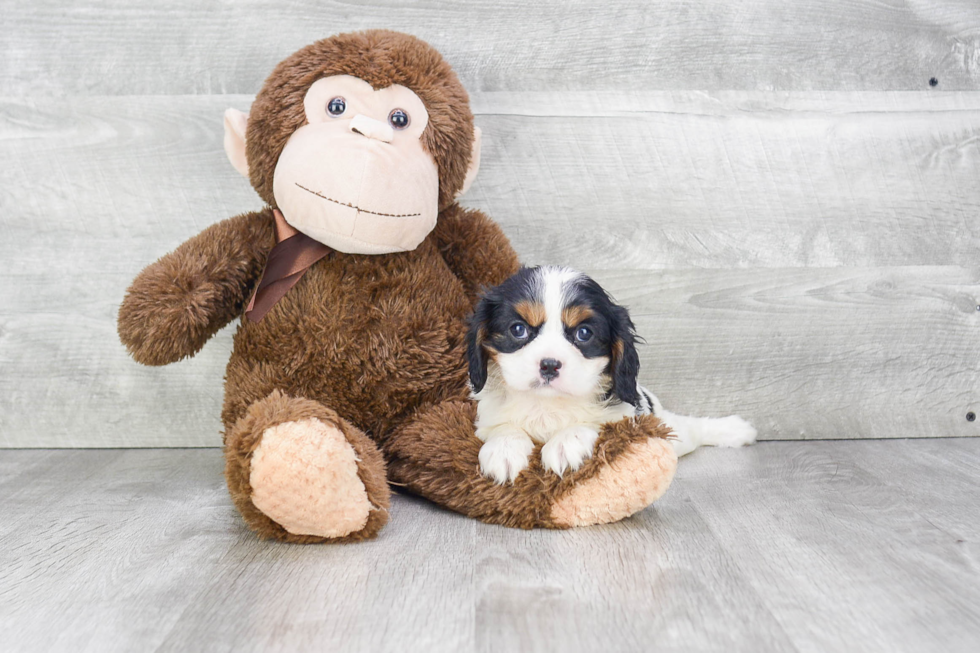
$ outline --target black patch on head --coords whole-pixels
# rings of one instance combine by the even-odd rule
[[[467,353],[470,381],[474,391],[480,393],[487,381],[488,347],[501,353],[512,353],[524,347],[536,337],[539,328],[531,327],[517,312],[515,307],[521,300],[539,302],[540,275],[538,267],[531,268],[521,267],[517,273],[498,286],[487,290],[481,297],[470,320],[467,336]],[[511,332],[511,327],[519,322],[527,327],[527,338],[517,339]]]
[[[613,381],[610,393],[624,402],[637,406],[641,402],[636,385],[639,371],[639,360],[635,345],[637,340],[634,326],[626,309],[616,304],[604,289],[590,277],[583,276],[573,282],[574,286],[567,294],[566,306],[586,306],[592,310],[593,315],[573,327],[566,328],[566,338],[576,346],[587,359],[603,356],[610,358],[608,373]],[[576,342],[575,332],[582,326],[588,327],[594,335],[587,343]]]

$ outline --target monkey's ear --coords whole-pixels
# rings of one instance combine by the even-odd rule
[[[469,189],[473,182],[479,170],[481,153],[481,140],[482,132],[479,127],[474,126],[474,137],[471,150],[471,156],[466,175],[463,184],[456,197],[464,195]]]
[[[245,138],[248,118],[248,114],[229,107],[224,114],[224,148],[229,160],[235,169],[245,177],[249,178],[249,170],[246,155]]]

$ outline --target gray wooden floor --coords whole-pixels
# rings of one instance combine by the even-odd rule
[[[621,524],[564,532],[526,532],[488,526],[437,509],[414,497],[396,496],[391,522],[377,541],[351,546],[295,546],[258,541],[240,523],[222,486],[220,450],[0,450],[0,632],[4,651],[77,650],[282,650],[515,651],[519,650],[974,651],[980,647],[980,554],[977,498],[980,494],[980,439],[768,442],[743,450],[702,450],[682,460],[675,485],[656,506]]]

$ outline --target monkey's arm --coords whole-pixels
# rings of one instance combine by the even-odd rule
[[[262,271],[265,260],[274,243],[274,226],[271,210],[244,214],[214,224],[144,269],[136,278],[128,290],[118,315],[118,332],[121,340],[136,361],[147,365],[164,365],[196,354],[212,335],[242,313],[243,308]]]
[[[481,211],[465,209],[455,204],[440,214],[437,225],[433,233],[442,256],[450,268],[463,283],[469,297],[475,302],[480,290],[500,284],[519,269],[518,257],[500,227]]]

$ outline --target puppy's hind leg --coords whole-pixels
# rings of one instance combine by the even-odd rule
[[[754,443],[758,432],[749,422],[736,415],[720,418],[704,418],[678,415],[665,410],[658,398],[645,391],[652,406],[652,412],[671,428],[676,439],[672,439],[675,451],[678,457],[688,454],[700,446],[737,447]]]

